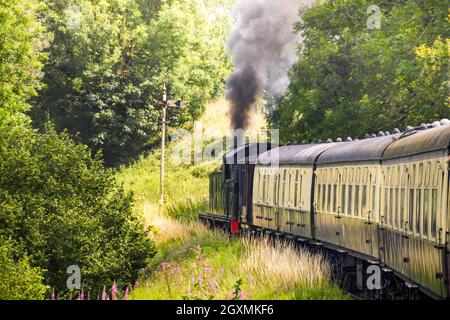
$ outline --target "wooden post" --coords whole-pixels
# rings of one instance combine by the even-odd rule
[[[160,178],[160,202],[161,210],[163,213],[164,207],[164,187],[165,165],[165,146],[166,128],[166,124],[167,102],[167,95],[165,86],[164,85],[163,101],[162,126],[161,151],[161,157]]]

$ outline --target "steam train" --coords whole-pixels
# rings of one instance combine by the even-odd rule
[[[419,299],[423,298],[450,299],[450,247],[449,238],[450,208],[449,184],[450,154],[450,121],[446,119],[430,124],[423,124],[416,128],[408,127],[404,133],[397,130],[392,134],[381,132],[363,139],[309,144],[278,146],[267,144],[246,144],[236,147],[224,156],[221,170],[210,175],[210,212],[200,214],[200,219],[209,225],[228,229],[232,233],[249,232],[287,240],[309,249],[324,252],[332,267],[332,278],[347,291],[361,296],[382,299]],[[379,283],[371,288],[367,284],[369,279],[378,269],[380,278]]]

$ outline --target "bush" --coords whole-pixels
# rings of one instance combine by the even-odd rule
[[[138,271],[145,266],[154,253],[154,247],[142,223],[132,212],[132,194],[126,194],[116,182],[111,171],[103,169],[101,156],[91,159],[91,154],[87,147],[74,143],[66,133],[58,134],[52,129],[48,129],[46,133],[40,134],[30,128],[5,124],[0,124],[0,235],[13,238],[28,251],[30,265],[44,269],[45,283],[59,291],[66,291],[67,267],[71,265],[77,265],[81,268],[82,284],[85,290],[89,289],[97,291],[115,281],[120,286],[132,284],[137,278]]]
[[[13,242],[0,236],[0,300],[43,299],[48,288],[43,283],[43,279],[42,270],[38,268],[34,268],[30,266],[29,259],[26,255],[21,255],[19,250],[13,243]]]

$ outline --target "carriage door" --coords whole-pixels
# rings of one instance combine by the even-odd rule
[[[273,224],[272,224],[276,229],[276,226],[279,226],[279,217],[280,215],[283,198],[283,185],[285,182],[283,178],[283,174],[285,174],[286,170],[287,169],[282,169],[280,168],[277,173],[276,172],[275,179],[276,183],[274,185],[275,197],[274,206],[271,208],[272,212],[272,217],[275,219]]]
[[[239,220],[246,223],[248,220],[248,196],[249,192],[248,187],[248,165],[242,165],[241,167],[240,182],[241,187],[240,194],[240,209]]]

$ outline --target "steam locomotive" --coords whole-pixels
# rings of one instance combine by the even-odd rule
[[[405,132],[383,133],[366,137],[362,139],[297,145],[275,146],[268,144],[247,144],[236,147],[224,156],[221,170],[210,175],[210,212],[200,214],[200,219],[212,226],[225,228],[232,233],[250,232],[288,240],[296,244],[325,253],[332,266],[332,278],[347,291],[362,296],[383,299],[418,299],[423,298],[450,299],[450,247],[449,238],[450,208],[449,184],[450,150],[450,121],[445,119],[431,124],[423,124],[416,128],[408,127]],[[368,287],[368,279],[379,270],[379,284]]]

